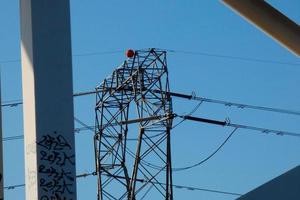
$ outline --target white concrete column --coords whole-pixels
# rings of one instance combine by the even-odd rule
[[[69,0],[20,0],[21,24],[21,43],[22,67],[23,102],[25,141],[25,164],[26,200],[76,200],[75,148],[74,143],[73,97],[72,94],[72,64],[70,22],[70,9]]]

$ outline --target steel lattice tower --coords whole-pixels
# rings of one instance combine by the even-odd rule
[[[172,181],[171,154],[170,133],[172,126],[173,115],[172,110],[172,100],[169,94],[169,88],[167,64],[165,51],[153,49],[135,51],[131,58],[129,58],[96,88],[97,92],[95,112],[96,110],[96,130],[94,139],[95,147],[96,170],[98,178],[98,200],[123,199],[134,200],[147,198],[150,199],[160,199],[173,200]]]

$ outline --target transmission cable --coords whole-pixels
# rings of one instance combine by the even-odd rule
[[[264,111],[280,113],[285,114],[297,115],[300,116],[300,111],[294,110],[283,109],[279,108],[267,107],[254,105],[239,103],[214,99],[197,96],[196,96],[194,92],[191,95],[173,92],[164,92],[172,96],[176,97],[181,98],[198,101],[203,102],[218,104],[221,104],[230,107],[236,107],[242,109],[248,108],[249,109],[260,110]]]
[[[219,190],[210,189],[197,187],[186,186],[184,185],[172,184],[171,186],[177,189],[186,189],[190,191],[202,191],[207,192],[220,194],[227,195],[238,196],[242,196],[242,194],[238,193],[225,191]],[[136,179],[136,181],[141,182],[148,182],[154,184],[164,185],[166,186],[168,184],[156,181],[150,181],[146,179]],[[110,175],[105,174],[105,176],[111,177],[110,176]]]
[[[1,106],[4,107],[15,107],[20,105],[23,104],[22,100],[12,100],[8,101],[3,101]]]
[[[242,194],[238,193],[225,191],[212,189],[196,187],[188,186],[184,185],[172,184],[173,187],[177,189],[186,189],[190,191],[202,191],[207,192],[220,194],[227,195],[238,196],[242,196]],[[17,184],[13,185],[5,186],[4,189],[9,190],[13,190],[21,187],[25,187],[25,184]],[[97,176],[97,172],[93,172],[89,173],[85,173],[77,175],[76,178],[85,178],[91,176]],[[155,184],[166,185],[166,184],[161,182],[155,181],[157,182],[151,181],[151,183]],[[138,180],[140,181],[145,182],[148,180],[140,179]],[[107,176],[109,176],[108,174]]]
[[[260,127],[246,125],[236,124],[230,122],[222,121],[211,120],[202,118],[193,117],[188,115],[184,116],[177,115],[177,117],[184,118],[180,122],[173,127],[174,128],[176,127],[184,121],[188,119],[189,120],[207,123],[218,125],[231,127],[251,130],[262,133],[267,134],[271,133],[280,136],[287,136],[300,137],[300,133],[291,132],[273,129],[264,128]],[[94,132],[93,129],[96,126],[89,126],[85,124],[84,127],[76,128],[74,129],[74,133],[75,133],[87,130]],[[22,139],[24,138],[24,135],[16,135],[14,136],[4,137],[1,141],[6,141]],[[149,137],[153,138],[162,135],[162,133],[157,134]],[[126,140],[130,140],[135,141],[138,139],[134,138],[129,138]]]
[[[260,106],[233,102],[220,100],[209,98],[208,98],[197,96],[193,93],[192,95],[185,94],[173,92],[165,92],[175,97],[204,102],[217,104],[221,104],[225,106],[232,107],[240,108],[241,109],[250,109],[259,110],[278,113],[295,115],[300,116],[300,111],[277,108]],[[5,107],[14,107],[22,104],[22,100],[10,100],[12,101],[7,101],[3,102],[2,106]],[[83,96],[94,94],[98,93],[100,91],[85,91],[87,92],[82,92],[74,93],[73,95],[74,97]],[[160,91],[154,90],[153,92],[162,92]],[[14,103],[9,103],[12,102]]]
[[[151,163],[147,161],[142,160],[146,166],[147,166],[153,169],[161,171],[162,170],[166,171],[163,169],[166,167],[159,166]],[[195,113],[199,108],[203,102],[204,101],[200,101],[188,114],[189,115],[191,115]],[[184,119],[182,119],[176,124],[172,127],[172,131],[173,130],[184,122],[187,119],[182,118]]]
[[[74,120],[78,123],[82,125],[82,127],[76,128],[74,129],[74,133],[78,133],[82,131],[89,130],[93,132],[94,132],[94,130],[95,126],[90,126],[86,124],[80,120],[78,118],[74,117]],[[16,136],[12,136],[4,137],[3,136],[2,141],[6,141],[15,140],[24,139],[24,135],[14,135]]]
[[[197,117],[193,117],[189,115],[184,116],[180,116],[176,115],[179,117],[184,119],[182,120],[190,120],[199,122],[212,124],[216,125],[233,127],[234,129],[221,145],[211,154],[206,158],[197,163],[190,166],[178,168],[172,168],[174,172],[175,171],[181,171],[190,169],[198,166],[204,163],[214,156],[217,152],[221,150],[221,149],[228,141],[236,131],[239,128],[243,129],[247,129],[264,133],[266,134],[271,133],[278,135],[284,135],[291,136],[300,137],[300,133],[295,133],[284,131],[272,129],[263,128],[259,127],[244,125],[236,124],[232,123],[229,121],[220,121],[202,118]],[[146,162],[145,166],[146,165],[154,169],[159,170],[163,169],[163,167],[152,164],[153,163]]]
[[[212,158],[215,154],[219,152],[222,148],[229,140],[237,130],[239,128],[234,128],[234,129],[229,135],[218,148],[214,151],[208,156],[204,159],[196,163],[189,166],[176,168],[172,168],[173,171],[182,171],[191,169],[199,166],[203,164]]]
[[[97,52],[83,53],[73,54],[72,57],[86,57],[90,56],[103,55],[115,54],[124,52],[124,50],[117,50],[113,51],[109,51]],[[21,62],[21,59],[11,59],[7,60],[0,60],[0,64],[16,63]]]
[[[204,52],[187,51],[181,50],[175,50],[167,49],[165,50],[171,53],[177,53],[191,55],[196,55],[210,57],[214,57],[228,59],[244,61],[249,61],[254,62],[265,63],[274,64],[285,65],[296,66],[300,66],[300,63],[286,62],[278,61],[263,59],[247,57],[235,56],[226,55],[222,54],[216,54]]]
[[[82,127],[76,128],[74,129],[74,133],[78,133],[82,131],[88,131],[86,130],[93,132],[94,134],[94,128],[95,130],[96,126],[91,126],[93,125],[90,126],[83,122],[77,118],[76,119],[74,118],[75,121],[82,125]],[[2,141],[6,141],[17,140],[24,139],[24,135],[23,134],[21,135],[22,134],[18,135],[5,137],[2,138]],[[164,134],[165,133],[159,133],[154,135],[153,135],[148,138],[154,138]],[[133,138],[127,138],[128,141],[136,141],[139,139]]]
[[[181,50],[161,49],[171,53],[177,53],[191,55],[196,55],[210,57],[214,57],[228,59],[244,61],[248,61],[255,62],[263,63],[278,64],[282,65],[299,66],[300,64],[300,63],[285,62],[279,61],[270,60],[254,58],[237,56],[233,56],[221,54],[216,54],[204,52],[186,51]],[[124,50],[116,50],[114,51],[95,52],[87,53],[74,54],[73,57],[83,57],[99,55],[104,55],[120,53],[124,52]],[[0,64],[17,63],[21,61],[21,59],[12,59],[8,60],[0,60]]]
[[[3,136],[2,141],[6,141],[17,140],[24,139],[24,135],[20,135],[22,134],[19,135],[4,137]],[[74,131],[74,133],[80,133],[82,131],[90,130],[92,128],[96,126],[87,126],[89,127],[84,126],[84,127],[75,128]]]
[[[222,149],[222,148],[229,140],[237,130],[238,128],[236,127],[222,143],[219,147],[208,156],[200,161],[194,164],[184,167],[179,167],[173,168],[172,166],[172,171],[175,172],[188,170],[199,166],[203,164],[209,160]],[[151,168],[158,170],[160,170],[164,168],[159,166],[158,166],[148,162],[147,161],[146,165]]]
[[[86,128],[86,129],[91,131],[94,132],[94,128],[93,128],[80,120],[78,118],[74,117],[74,120],[81,125]]]
[[[21,187],[25,187],[25,184],[16,184],[14,185],[4,186],[4,189],[9,190],[13,190]],[[96,174],[96,172],[92,172],[90,173],[85,173],[76,175],[77,180],[79,178],[84,178],[90,176],[95,176]]]
[[[188,113],[188,115],[192,115],[193,114],[198,110],[201,105],[202,105],[203,101],[200,101],[194,108],[193,110]],[[187,119],[182,118],[184,119],[181,120],[176,124],[171,128],[174,129],[185,121]]]
[[[215,125],[233,127],[234,129],[221,145],[216,149],[213,153],[203,160],[193,165],[187,167],[177,168],[171,168],[175,171],[180,171],[190,169],[198,166],[209,160],[211,158],[224,146],[236,131],[238,128],[242,129],[246,129],[255,131],[267,134],[272,133],[281,136],[285,135],[289,136],[300,137],[300,133],[295,133],[284,131],[272,129],[263,128],[259,127],[244,125],[236,124],[232,123],[229,121],[220,121],[209,119],[204,118],[194,117],[188,115],[184,116],[177,116],[184,119],[185,120],[189,120],[203,123],[207,123]],[[144,160],[144,164],[151,168],[158,170],[163,170],[164,167],[155,165]]]
[[[197,117],[189,116],[177,116],[187,120],[196,121],[196,122],[205,123],[222,126],[226,126],[236,128],[246,129],[267,134],[271,133],[274,134],[281,136],[285,135],[288,136],[300,137],[300,133],[291,132],[274,129],[271,129],[253,126],[237,124],[231,123],[229,119],[228,119],[225,121],[221,121],[210,119]]]

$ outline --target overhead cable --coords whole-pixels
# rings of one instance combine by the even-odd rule
[[[4,189],[7,190],[13,190],[18,188],[25,187],[25,184],[13,184],[15,185],[4,186]],[[77,175],[76,176],[77,180],[79,178],[84,178],[90,176],[94,176],[97,174],[94,172],[90,172],[92,173],[85,173]]]
[[[238,196],[242,196],[242,194],[238,193],[225,191],[212,189],[196,187],[183,185],[173,184],[172,186],[177,189],[185,189],[191,191],[202,191],[207,192],[220,194],[227,195]],[[21,187],[25,187],[25,184],[14,184],[16,185],[5,186],[4,189],[9,190],[13,190]],[[92,172],[90,173],[85,173],[77,175],[76,178],[83,178],[91,176],[96,176],[97,174],[96,172]],[[166,185],[165,183],[151,181],[152,184],[155,184]],[[137,181],[145,182],[148,180],[140,179]]]
[[[172,171],[174,172],[183,171],[198,167],[199,166],[205,163],[209,160],[221,150],[222,148],[229,140],[237,130],[239,128],[234,128],[232,132],[229,135],[216,150],[215,150],[208,156],[200,161],[199,161],[194,164],[188,166],[182,167],[172,167]],[[143,163],[147,166],[157,170],[164,170],[163,167],[158,166],[148,162]]]
[[[201,105],[202,105],[203,101],[201,101],[192,109],[194,110],[191,110],[188,114],[188,115],[192,115],[193,114],[198,110]],[[186,119],[182,119],[182,120],[177,123],[178,124],[173,125],[172,129],[174,129],[184,122]]]
[[[24,135],[22,134],[19,135],[4,137],[3,136],[2,141],[6,141],[17,140],[24,139]],[[82,131],[90,130],[96,127],[94,126],[85,126],[77,128],[74,129],[74,133],[78,133]]]
[[[121,53],[125,51],[123,50],[116,50],[114,51],[109,51],[97,52],[83,53],[73,54],[73,57],[85,57],[90,56],[103,55],[107,55]],[[6,60],[0,60],[0,64],[16,63],[21,62],[21,59],[10,59]]]
[[[219,58],[235,60],[246,61],[262,63],[274,64],[285,65],[296,66],[300,66],[300,63],[287,62],[281,61],[270,60],[264,59],[255,58],[238,56],[233,56],[221,54],[217,54],[204,52],[188,51],[180,50],[173,50],[169,49],[168,52],[173,53],[177,53],[190,55],[194,55],[210,57],[215,57]]]
[[[209,57],[215,57],[225,59],[237,60],[244,61],[248,61],[262,63],[277,64],[281,65],[300,66],[300,63],[287,62],[271,60],[255,58],[250,57],[234,56],[227,55],[223,54],[219,54],[204,52],[200,52],[184,50],[180,50],[164,49],[168,52],[171,53],[175,53],[191,55],[195,55]],[[106,55],[120,53],[124,52],[124,50],[116,50],[114,51],[94,52],[86,53],[74,54],[73,57],[83,57],[99,55]],[[21,59],[11,59],[7,60],[0,60],[0,64],[17,63],[21,61]]]
[[[247,109],[252,109],[265,111],[274,112],[286,114],[296,115],[300,116],[300,111],[292,110],[277,108],[260,106],[247,104],[238,103],[227,101],[220,100],[202,97],[197,96],[193,94],[191,95],[184,94],[180,93],[172,92],[168,92],[170,95],[175,97],[198,101],[203,102],[218,104],[222,104],[222,105],[230,107],[234,107],[242,109],[249,108]]]
[[[185,167],[173,168],[171,169],[174,171],[183,171],[191,169],[199,166],[203,164],[209,160],[222,149],[222,148],[229,140],[237,130],[239,128],[234,128],[234,129],[229,135],[222,143],[219,147],[208,156],[204,159],[196,163]]]
[[[284,135],[289,136],[300,137],[300,133],[297,133],[279,130],[273,129],[264,128],[260,127],[245,125],[231,123],[229,120],[225,121],[221,121],[203,118],[190,116],[178,116],[180,117],[187,120],[195,121],[203,123],[207,123],[215,125],[225,126],[237,128],[246,129],[255,131],[267,134],[274,134],[282,136]]]
[[[225,106],[231,107],[235,107],[241,109],[250,109],[259,110],[278,113],[294,115],[300,116],[300,111],[277,108],[260,106],[233,102],[220,100],[202,97],[198,96],[179,93],[173,92],[168,92],[168,94],[175,97],[204,102],[217,104],[221,104]],[[5,107],[14,107],[22,104],[22,100],[14,100],[10,101],[7,101],[3,102],[2,106]],[[100,91],[85,91],[87,92],[82,92],[74,93],[73,96],[75,97],[89,95],[98,93]],[[158,91],[154,90],[154,92],[160,92],[162,91]]]

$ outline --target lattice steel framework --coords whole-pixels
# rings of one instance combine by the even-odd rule
[[[94,139],[95,147],[96,169],[98,180],[98,200],[116,200],[126,199],[130,200],[145,199],[162,199],[173,200],[172,180],[170,132],[172,125],[173,116],[172,109],[172,101],[169,92],[168,72],[165,51],[153,49],[135,51],[134,56],[129,58],[96,88],[97,92],[95,112],[96,110],[96,130]]]

